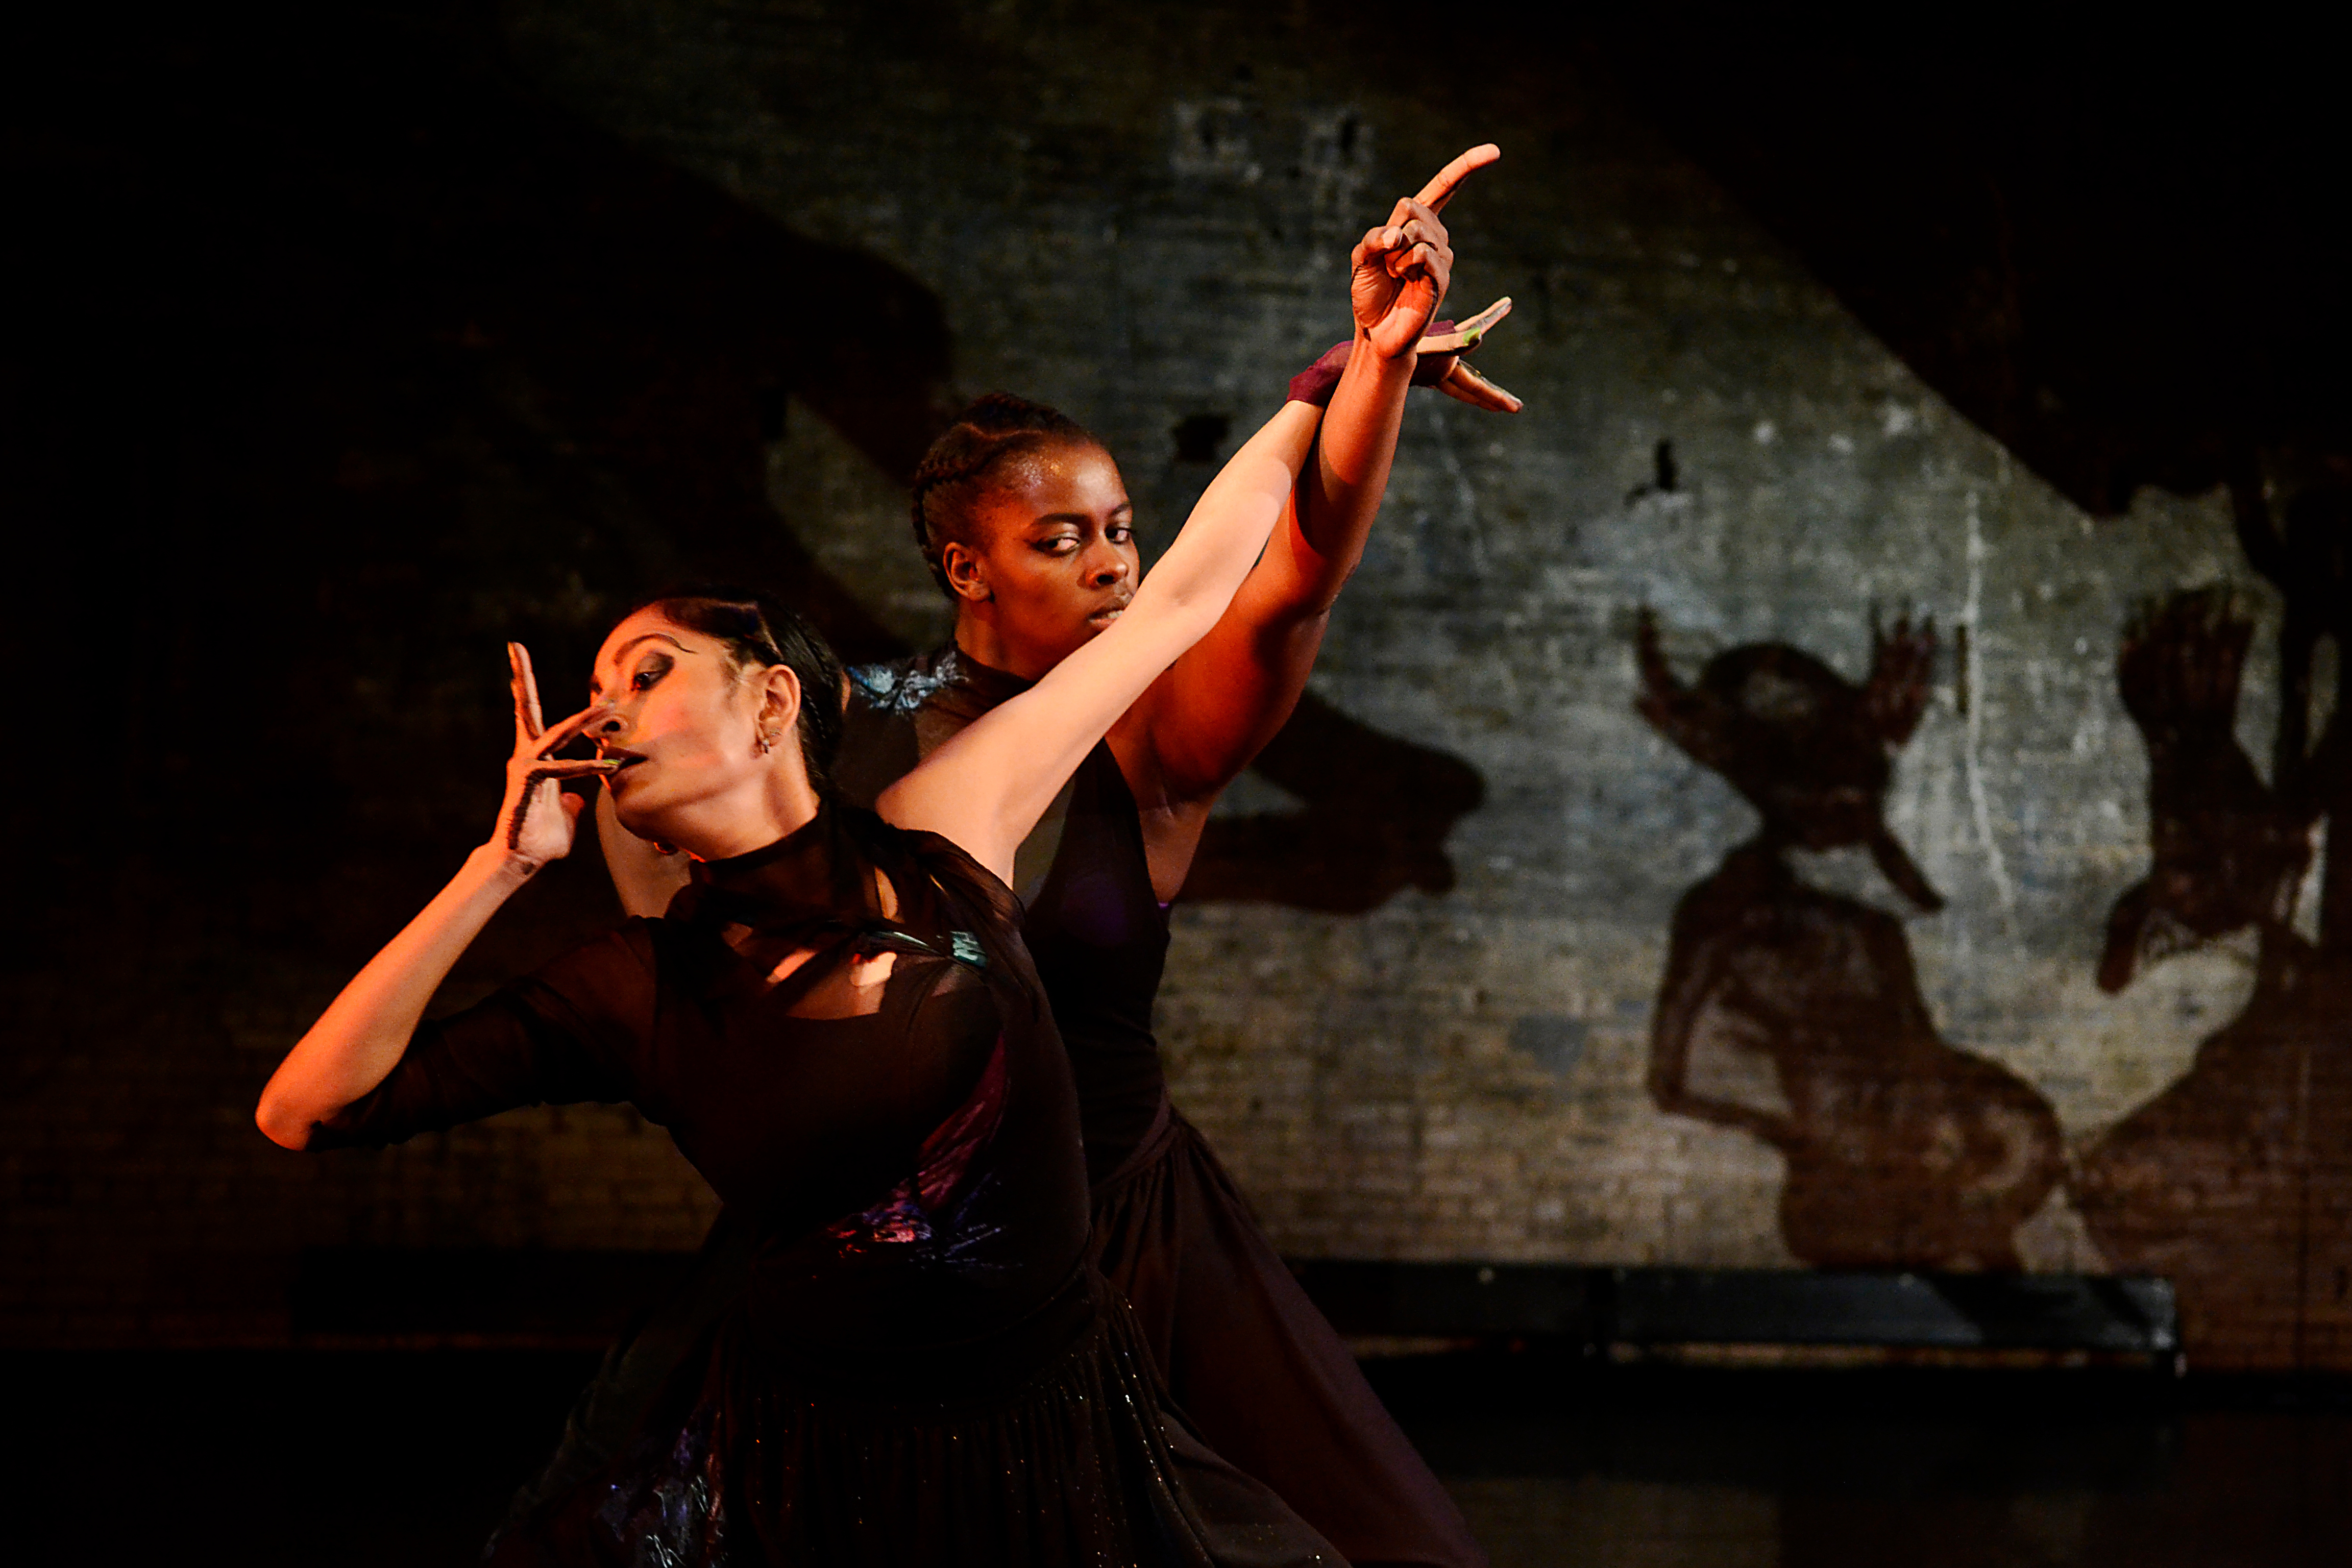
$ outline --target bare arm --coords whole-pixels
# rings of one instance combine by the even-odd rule
[[[1213,631],[1181,658],[1145,698],[1132,731],[1143,742],[1154,805],[1177,806],[1211,800],[1261,751],[1289,716],[1305,688],[1339,593],[1360,563],[1387,485],[1417,347],[1449,284],[1453,252],[1438,214],[1465,177],[1501,156],[1490,144],[1474,149],[1449,163],[1417,197],[1399,203],[1388,225],[1368,232],[1352,257],[1351,300],[1357,319],[1355,344],[1323,422],[1315,461],[1300,478],[1294,510]],[[1486,326],[1508,308],[1506,302],[1478,318]]]
[[[1051,670],[1035,687],[975,721],[881,795],[877,807],[893,824],[941,833],[996,874],[1010,879],[1014,850],[1091,747],[1162,671],[1217,622],[1286,510],[1299,473],[1309,457],[1320,411],[1291,402],[1237,452],[1204,492],[1183,528],[1117,622]]]
[[[561,779],[607,771],[606,762],[553,762],[550,754],[577,734],[598,710],[590,709],[549,730],[541,725],[539,701],[527,652],[510,643],[516,711],[516,749],[509,763],[507,790],[494,837],[472,852],[452,881],[359,973],[291,1050],[264,1089],[255,1121],[270,1140],[293,1150],[307,1146],[315,1124],[330,1119],[381,1084],[401,1060],[436,988],[496,910],[544,865],[570,849],[581,801],[561,792]]]

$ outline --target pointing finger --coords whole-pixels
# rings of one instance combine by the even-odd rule
[[[1452,198],[1459,185],[1468,175],[1498,161],[1502,155],[1496,144],[1486,143],[1468,150],[1453,160],[1422,189],[1417,199],[1433,211],[1442,209]]]

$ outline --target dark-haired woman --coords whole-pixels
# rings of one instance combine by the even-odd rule
[[[1182,885],[1213,801],[1283,724],[1302,692],[1334,600],[1360,557],[1393,454],[1402,400],[1335,401],[1291,511],[1217,626],[1149,687],[1091,751],[1019,852],[1013,881],[1026,908],[1024,929],[1077,1075],[1097,1262],[1130,1301],[1179,1404],[1219,1454],[1270,1486],[1356,1563],[1476,1565],[1486,1562],[1458,1510],[1379,1402],[1345,1346],[1304,1295],[1204,1140],[1170,1103],[1150,1018],[1170,936],[1165,910]],[[915,479],[914,522],[919,545],[958,608],[955,639],[934,655],[856,670],[840,774],[845,797],[872,799],[971,722],[1037,687],[1124,615],[1139,588],[1130,508],[1116,463],[1092,435],[1052,409],[1002,395],[982,399],[932,447]],[[1356,249],[1354,358],[1397,354],[1390,260],[1409,230],[1429,247],[1442,288],[1452,260],[1439,210],[1463,178],[1499,154],[1484,147],[1460,157]],[[631,907],[657,910],[669,898],[660,862],[637,843],[608,833],[606,854]],[[1453,358],[1431,360],[1422,375],[1475,405],[1517,406]],[[627,1358],[658,1365],[657,1336],[624,1350],[583,1408],[591,1447],[595,1400],[626,1407]],[[700,1289],[723,1300],[733,1223],[722,1219],[700,1273]],[[1328,395],[1336,353],[1294,384],[1294,397]]]
[[[345,988],[274,1074],[256,1115],[265,1133],[289,1148],[388,1142],[528,1103],[626,1100],[664,1126],[756,1237],[747,1285],[697,1342],[603,1471],[504,1535],[499,1561],[618,1563],[1336,1563],[1337,1555],[1265,1489],[1222,1465],[1171,1416],[1123,1303],[1086,1261],[1087,1197],[1074,1089],[1005,885],[1016,846],[1108,725],[1219,616],[1285,507],[1315,433],[1313,412],[1290,407],[1257,434],[1214,480],[1154,579],[1116,626],[1027,694],[970,726],[883,795],[881,816],[830,802],[827,777],[840,730],[841,672],[815,636],[772,605],[707,595],[656,600],[621,620],[597,656],[587,710],[543,726],[528,655],[514,647],[516,742],[496,831],[442,892]],[[510,894],[572,846],[579,806],[560,781],[601,774],[625,827],[693,854],[694,883],[660,921],[635,921],[457,1016],[427,1025],[424,1008],[460,952]],[[1370,355],[1341,397],[1401,395],[1403,368]],[[1416,263],[1397,308],[1416,331],[1435,291]],[[593,742],[593,760],[557,758],[576,739]]]

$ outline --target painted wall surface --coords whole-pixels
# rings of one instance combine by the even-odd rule
[[[935,402],[1000,386],[1057,404],[1097,430],[1124,468],[1148,542],[1163,542],[1223,453],[1277,405],[1286,377],[1343,332],[1347,247],[1454,151],[1492,138],[1507,159],[1454,204],[1455,307],[1517,301],[1478,363],[1528,402],[1515,419],[1417,396],[1379,531],[1333,619],[1312,692],[1328,755],[1276,754],[1233,789],[1176,931],[1160,1020],[1176,1093],[1294,1255],[1731,1265],[2153,1269],[2181,1278],[2193,1352],[2216,1365],[2347,1363],[2342,1124],[2304,1012],[2200,1090],[2228,1126],[2147,1131],[2147,1107],[2282,995],[2278,955],[2315,942],[2320,859],[2273,855],[2259,917],[2123,944],[2144,960],[2103,988],[2112,910],[2150,867],[2150,752],[2117,676],[2134,617],[2186,589],[2228,588],[2140,627],[2142,708],[2174,716],[2243,671],[2194,744],[2262,759],[2237,823],[2268,810],[2285,600],[2247,563],[2227,496],[2140,493],[2120,518],[2081,512],[1927,388],[1588,64],[1475,79],[1392,42],[1234,7],[916,9],[608,2],[508,8],[502,40],[529,92],[802,239],[869,259],[933,299],[952,353]],[[621,1111],[532,1112],[300,1176],[236,1138],[249,1089],[331,983],[324,964],[251,978],[205,1048],[235,1058],[194,1090],[223,1130],[208,1160],[267,1198],[256,1259],[296,1243],[685,1247],[709,1217],[709,1197],[660,1137]],[[908,541],[893,453],[919,447],[936,408],[825,407],[824,372],[770,392],[753,520],[817,563],[885,643],[929,644],[947,620]],[[274,1331],[233,1282],[177,1330],[22,1294],[15,1321],[31,1337],[265,1337]],[[748,286],[855,346],[873,300],[812,289],[789,260]],[[606,560],[570,605],[532,611],[589,633],[627,574]]]

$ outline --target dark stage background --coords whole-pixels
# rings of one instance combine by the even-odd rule
[[[285,1155],[249,1124],[260,1082],[333,988],[454,868],[495,805],[508,637],[573,671],[630,595],[709,573],[779,584],[855,658],[926,643],[945,623],[904,540],[899,484],[959,400],[998,384],[1055,400],[1106,436],[1158,542],[1294,368],[1341,331],[1344,247],[1453,151],[1492,137],[1507,159],[1454,207],[1459,306],[1517,298],[1483,363],[1531,405],[1516,422],[1418,405],[1388,512],[1307,706],[1221,816],[1181,914],[1163,1020],[1178,1090],[1297,1257],[2158,1274],[2178,1281],[2190,1366],[2275,1373],[2352,1371],[2352,862],[2327,841],[2352,781],[2336,694],[2352,596],[2352,415],[2338,84],[2317,40],[2241,11],[2195,35],[2014,9],[1882,23],[1666,9],[1526,21],[1477,8],[1139,6],[517,2],[36,16],[1,62],[8,330],[0,347],[0,495],[20,609],[0,1024],[0,1336],[53,1412],[83,1369],[195,1407],[298,1347],[366,1389],[391,1347],[505,1346],[492,1382],[537,1412],[627,1297],[697,1239],[714,1205],[658,1131],[606,1108],[528,1112],[382,1154]],[[541,879],[467,957],[454,1003],[615,918],[592,849]],[[1638,1561],[1803,1561],[1780,1502],[1745,1552]],[[2168,1414],[2154,1474],[2234,1442]],[[2087,1502],[2040,1546],[1998,1561],[2089,1562]],[[1862,788],[1868,820],[1821,828],[1838,787]],[[1492,1458],[1448,1460],[1468,1496],[1503,1473]]]

